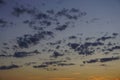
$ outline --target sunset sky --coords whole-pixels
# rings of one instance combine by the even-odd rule
[[[0,0],[0,80],[120,80],[120,0]]]

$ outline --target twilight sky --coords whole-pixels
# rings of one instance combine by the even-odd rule
[[[119,70],[120,64],[120,24],[120,0],[0,0],[0,80],[120,80],[120,68]]]

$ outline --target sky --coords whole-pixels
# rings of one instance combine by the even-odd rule
[[[120,41],[120,1],[118,0],[19,0],[0,0],[0,80],[120,80]]]

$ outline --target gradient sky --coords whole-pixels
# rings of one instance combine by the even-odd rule
[[[120,40],[120,0],[0,0],[0,80],[120,80]]]

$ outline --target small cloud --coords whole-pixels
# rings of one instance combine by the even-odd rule
[[[44,68],[48,67],[48,65],[42,64],[41,65],[33,66],[33,68]]]
[[[62,54],[56,51],[54,51],[52,56],[50,57],[58,58],[60,56],[64,56],[64,54]]]
[[[31,56],[34,54],[38,54],[41,53],[37,50],[33,50],[35,51],[28,52],[22,51],[24,52],[15,52],[13,56],[13,57],[20,58],[24,57]]]
[[[108,58],[102,58],[101,57],[100,62],[107,62],[115,60],[119,60],[120,58],[118,57],[110,57]]]
[[[69,39],[76,39],[78,37],[74,36],[70,36]]]
[[[30,53],[26,52],[15,52],[13,56],[18,58],[25,57],[30,55]]]
[[[2,27],[2,28],[6,26],[8,22],[2,19],[0,19],[0,27]]]
[[[71,66],[76,64],[73,63],[60,63],[56,65],[60,66]]]
[[[0,66],[0,70],[6,70],[10,69],[19,68],[20,66],[13,64],[12,65],[6,66]]]
[[[98,62],[98,59],[92,59],[88,61],[85,61],[85,63],[94,63]]]
[[[105,41],[109,39],[114,39],[115,37],[108,36],[104,36],[102,37],[97,39],[97,41]]]

